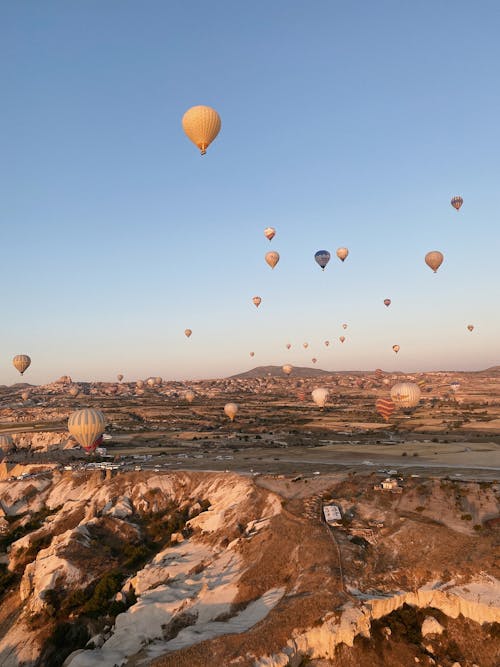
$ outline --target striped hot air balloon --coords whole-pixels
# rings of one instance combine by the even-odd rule
[[[390,399],[379,398],[376,402],[376,410],[378,414],[384,418],[386,422],[387,422],[395,410],[396,407],[393,401]]]
[[[13,364],[15,368],[19,371],[21,375],[25,372],[30,365],[31,364],[31,360],[29,356],[24,354],[16,355],[13,359]]]
[[[410,382],[398,383],[391,388],[391,397],[398,408],[411,408],[417,406],[420,400],[421,392],[419,387],[417,384]]]
[[[68,429],[70,433],[81,446],[88,452],[94,451],[96,447],[96,442],[103,433],[106,425],[106,419],[101,411],[91,408],[84,408],[71,414],[68,420]]]
[[[461,207],[463,203],[463,198],[460,196],[454,196],[451,200],[451,205],[458,211]]]

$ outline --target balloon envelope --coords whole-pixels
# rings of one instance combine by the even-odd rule
[[[185,400],[189,403],[192,403],[195,397],[195,392],[192,390],[186,390],[184,394],[184,396]]]
[[[391,305],[391,299],[387,298],[385,299],[384,300],[384,305],[387,307]]]
[[[303,348],[306,349],[308,348],[308,343],[306,342],[303,343]]]
[[[421,391],[416,383],[406,382],[408,383],[398,383],[391,388],[391,398],[398,408],[410,408],[418,405],[421,395]]]
[[[279,262],[280,256],[278,252],[274,251],[269,251],[265,256],[265,260],[268,265],[273,269],[277,264]]]
[[[321,387],[313,390],[311,395],[314,402],[318,406],[322,408],[324,407],[327,401],[329,393],[328,388]]]
[[[467,324],[467,328],[471,333],[474,329],[474,325],[470,324],[468,326]]]
[[[347,257],[349,253],[348,249],[344,247],[340,247],[342,248],[338,248],[336,252],[337,257],[343,262]]]
[[[264,230],[264,234],[266,238],[270,241],[273,239],[276,233],[276,230],[272,227],[268,227]]]
[[[252,351],[248,354],[250,354],[250,357],[254,357],[255,353]]]
[[[312,363],[316,364],[317,362],[317,358],[312,358]]]
[[[286,349],[290,350],[289,349],[291,348],[291,344],[289,343],[287,344],[286,345]]]
[[[426,254],[425,259],[426,264],[436,273],[438,269],[441,265],[444,259],[443,254],[439,251],[431,251]]]
[[[16,355],[13,359],[13,364],[15,368],[19,371],[22,376],[27,369],[31,363],[31,358],[27,355],[22,354],[20,355]]]
[[[221,127],[221,120],[219,114],[212,108],[208,106],[199,105],[192,107],[186,111],[182,119],[182,126],[184,131],[188,137],[201,151],[201,155],[205,154],[208,147],[217,136]]]
[[[345,336],[340,336],[339,339],[341,343],[344,343],[346,339]]]
[[[320,250],[315,253],[314,258],[318,265],[324,270],[324,269],[330,260],[331,255],[328,251],[324,250]]]
[[[190,329],[185,329],[184,334],[185,332],[185,336],[189,338],[192,334],[192,330]]]
[[[238,405],[234,403],[230,402],[231,403],[227,403],[224,407],[224,411],[231,421],[233,421],[238,411]]]
[[[252,299],[253,302],[256,307],[260,307],[259,306],[262,300],[261,297],[257,296],[254,296]]]
[[[124,376],[122,375],[124,374],[119,374],[118,373],[117,378],[120,383],[122,381]]]
[[[284,374],[288,376],[289,375],[291,374],[293,370],[293,366],[292,366],[288,364],[282,366],[282,370]]]
[[[393,345],[392,347],[393,351],[397,354],[399,352],[400,348],[400,346],[398,345]]]
[[[390,399],[379,398],[376,402],[376,410],[387,422],[394,411],[396,407],[394,402]]]
[[[70,433],[81,446],[87,451],[93,451],[96,446],[96,440],[103,434],[106,424],[105,417],[101,411],[91,408],[86,408],[78,411],[71,414],[68,420],[68,429]]]
[[[9,452],[13,449],[14,445],[13,437],[7,434],[3,434],[1,435],[0,436],[0,448],[4,454]]]
[[[327,348],[330,344],[330,341],[329,340],[325,340],[327,341],[324,341],[324,344]]]
[[[458,211],[461,207],[463,203],[463,198],[460,196],[454,196],[451,200],[451,205]]]

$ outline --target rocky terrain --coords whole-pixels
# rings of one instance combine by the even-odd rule
[[[165,472],[147,471],[111,474],[101,471],[76,473],[52,468],[28,479],[0,482],[0,504],[4,520],[1,543],[0,665],[79,667],[152,664],[174,667],[212,665],[327,665],[410,664],[416,658],[423,664],[495,667],[500,644],[499,536],[494,519],[500,512],[500,486],[496,483],[475,483],[433,479],[405,479],[403,494],[373,491],[377,476],[351,473],[300,478],[250,477],[227,473]],[[321,508],[324,502],[335,502],[342,511],[342,525],[332,529],[322,521]]]

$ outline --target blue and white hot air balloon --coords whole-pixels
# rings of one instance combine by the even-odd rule
[[[330,260],[331,255],[330,254],[327,250],[320,250],[315,253],[315,254],[314,258],[318,265],[324,270],[324,269]]]

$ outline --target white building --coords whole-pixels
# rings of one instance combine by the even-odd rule
[[[331,505],[327,505],[323,506],[323,511],[325,519],[328,524],[333,526],[337,526],[341,525],[341,520],[342,518],[340,510],[338,506],[333,504]]]

